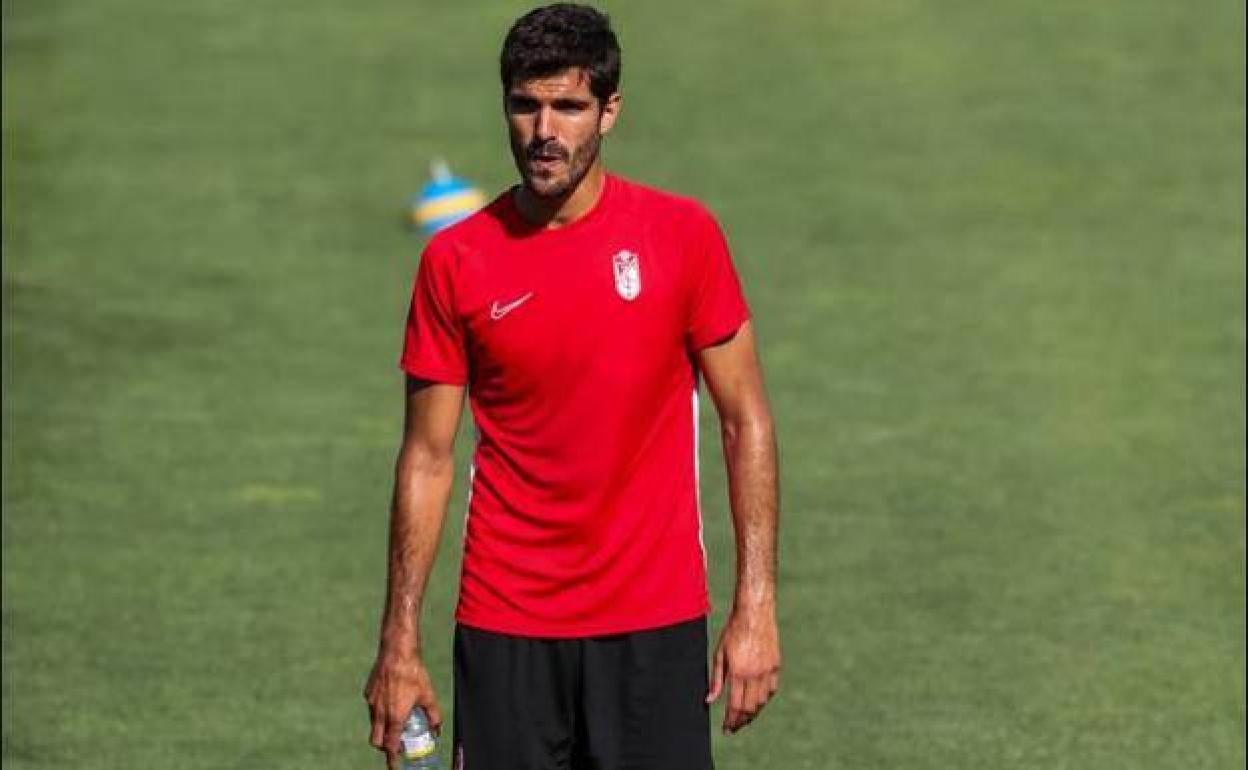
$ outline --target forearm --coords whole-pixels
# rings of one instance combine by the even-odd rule
[[[726,420],[723,424],[723,445],[728,474],[730,501],[736,539],[737,575],[733,609],[755,610],[774,612],[776,607],[776,583],[778,506],[779,502],[776,441],[770,416],[764,406],[748,417]]]
[[[419,651],[421,643],[419,617],[425,590],[436,554],[453,479],[453,462],[451,457],[435,457],[423,452],[404,449],[398,458],[391,515],[387,599],[382,621],[380,649],[403,653]]]

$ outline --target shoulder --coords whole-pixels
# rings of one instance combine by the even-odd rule
[[[718,227],[715,216],[706,205],[696,198],[651,186],[618,176],[612,176],[620,190],[623,203],[635,215],[660,227],[686,233],[699,233],[710,227]]]
[[[444,269],[454,269],[468,255],[485,251],[505,233],[509,202],[508,197],[510,191],[503,191],[488,204],[466,218],[435,233],[426,244],[421,258],[422,262],[429,261]]]

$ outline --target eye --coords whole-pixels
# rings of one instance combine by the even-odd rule
[[[555,101],[553,105],[556,110],[566,114],[577,114],[584,111],[589,108],[589,103],[583,100],[567,99],[560,99]]]
[[[529,114],[535,111],[538,106],[536,100],[523,96],[509,96],[507,102],[507,107],[509,112],[515,114]]]

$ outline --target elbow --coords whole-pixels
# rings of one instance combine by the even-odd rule
[[[774,444],[774,426],[772,417],[767,407],[763,405],[755,409],[743,410],[722,420],[721,425],[722,439],[725,447],[735,447],[744,442],[748,444],[763,443]]]
[[[454,463],[453,452],[424,445],[404,445],[400,451],[396,465],[396,473],[401,476],[430,478],[435,477],[449,477],[453,475]]]

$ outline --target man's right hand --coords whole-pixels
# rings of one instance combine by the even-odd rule
[[[364,697],[369,706],[371,721],[370,745],[385,753],[388,767],[394,770],[398,769],[399,739],[405,720],[415,705],[422,706],[427,712],[431,728],[435,734],[441,733],[442,717],[430,677],[419,655],[414,652],[406,654],[381,651],[378,655],[364,691]]]

